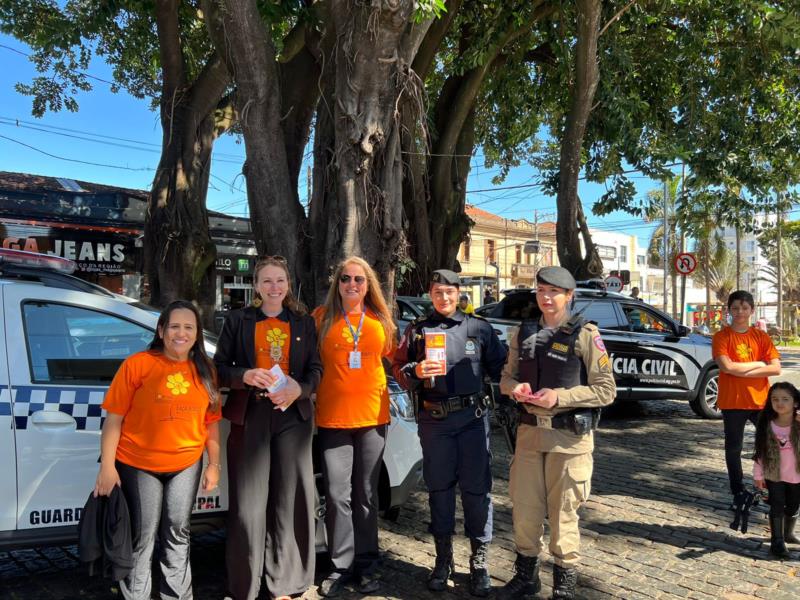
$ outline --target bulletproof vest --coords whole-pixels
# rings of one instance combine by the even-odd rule
[[[575,354],[575,344],[585,320],[577,315],[556,330],[548,329],[541,326],[538,321],[530,320],[523,321],[518,334],[519,356],[519,381],[529,383],[533,391],[545,388],[570,388],[580,385],[585,385],[588,381],[586,369],[583,360]]]

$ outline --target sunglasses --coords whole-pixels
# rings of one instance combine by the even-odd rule
[[[358,275],[357,276],[353,276],[346,274],[341,274],[338,280],[342,283],[349,283],[353,279],[356,284],[362,284],[366,282],[366,277]]]

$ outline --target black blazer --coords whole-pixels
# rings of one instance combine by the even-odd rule
[[[248,307],[228,313],[217,344],[214,360],[218,373],[220,385],[230,390],[222,410],[223,416],[238,425],[243,425],[248,402],[255,388],[246,385],[243,380],[244,372],[255,367],[255,328],[257,321],[267,318],[259,308]],[[279,317],[288,317],[291,334],[289,358],[289,375],[298,382],[301,388],[301,396],[294,402],[303,420],[309,420],[313,413],[311,398],[321,379],[322,365],[318,352],[316,327],[313,319],[310,315],[299,316],[287,309]]]

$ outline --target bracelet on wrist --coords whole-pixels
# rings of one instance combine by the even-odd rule
[[[207,467],[213,466],[216,467],[221,470],[222,467],[220,463],[213,463],[209,462],[207,465]]]

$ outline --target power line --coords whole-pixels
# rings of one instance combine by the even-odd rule
[[[155,171],[155,169],[148,167],[131,167],[93,162],[70,158],[57,155],[50,153],[16,139],[4,135],[0,135],[0,138],[4,139],[28,148],[47,156],[57,159],[80,164],[132,171]]]

